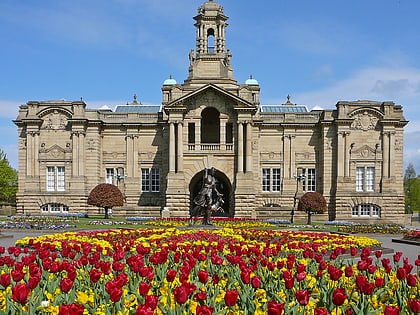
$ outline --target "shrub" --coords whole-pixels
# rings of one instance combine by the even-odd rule
[[[108,212],[112,207],[117,206],[123,206],[124,202],[124,198],[121,192],[117,186],[111,184],[107,184],[103,183],[96,186],[90,193],[88,199],[88,204],[93,205],[99,207],[103,207],[105,211],[105,219],[109,218],[108,217]]]
[[[301,211],[305,211],[308,215],[308,224],[311,224],[311,215],[314,214],[319,214],[323,213],[327,211],[327,204],[325,199],[323,195],[317,192],[307,192],[300,198],[298,206],[298,210]]]

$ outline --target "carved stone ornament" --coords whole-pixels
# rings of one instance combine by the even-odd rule
[[[351,126],[352,129],[357,129],[365,131],[371,130],[375,129],[379,120],[378,118],[370,114],[366,111],[363,112],[363,113],[356,115],[354,121]]]
[[[42,129],[59,130],[63,130],[66,128],[68,120],[66,116],[60,113],[56,110],[54,112],[49,114],[46,118],[43,123]]]

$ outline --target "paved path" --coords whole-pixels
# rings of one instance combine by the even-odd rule
[[[399,251],[403,252],[403,257],[408,257],[411,264],[415,264],[414,263],[420,253],[420,245],[415,245],[403,244],[391,241],[394,239],[402,240],[402,235],[393,235],[371,234],[362,234],[364,235],[378,240],[382,243],[382,247],[390,249],[394,252],[389,254],[384,255],[392,260],[392,256],[395,252]],[[27,236],[36,236],[48,234],[60,233],[60,231],[53,231],[15,230],[11,231],[3,230],[0,237],[0,245],[5,247],[14,246],[16,241],[23,238]]]

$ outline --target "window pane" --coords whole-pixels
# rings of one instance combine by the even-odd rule
[[[113,184],[114,176],[114,169],[112,168],[107,168],[106,171],[106,183],[109,184]]]
[[[55,189],[55,171],[54,167],[47,167],[47,191],[54,191]]]
[[[361,204],[360,207],[360,215],[363,216],[369,216],[370,214],[370,204]]]
[[[356,170],[356,191],[363,191],[364,189],[364,167],[357,167]]]
[[[307,192],[311,192],[316,191],[316,182],[315,169],[313,168],[309,168],[311,169],[307,169],[305,181],[306,181],[306,190]]]
[[[159,169],[155,168],[152,168],[151,171],[151,191],[154,192],[159,192],[160,190],[160,176]]]
[[[373,216],[379,216],[380,214],[380,207],[376,205],[372,205],[371,214]]]
[[[374,167],[367,167],[366,172],[366,190],[369,191],[374,191],[375,181],[375,171]]]
[[[65,191],[65,168],[63,167],[57,167],[57,191]]]
[[[272,187],[272,191],[280,191],[280,184],[281,180],[280,173],[280,168],[275,168],[273,169],[272,170],[272,180],[273,182]]]
[[[150,191],[150,178],[149,169],[143,168],[142,169],[142,181],[141,186],[142,191],[147,192],[145,191]]]
[[[358,216],[359,214],[359,206],[357,205],[353,207],[352,210],[352,216]]]
[[[60,210],[60,204],[56,203],[52,203],[51,202],[50,207],[51,212],[59,212]]]
[[[270,169],[268,168],[263,168],[262,171],[262,191],[270,191]]]

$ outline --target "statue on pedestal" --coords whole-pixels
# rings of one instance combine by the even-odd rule
[[[220,210],[223,211],[221,207],[224,203],[223,199],[223,195],[218,191],[216,187],[215,169],[213,166],[212,168],[204,170],[203,185],[199,192],[197,196],[195,196],[193,201],[194,205],[190,211],[190,225],[192,225],[192,218],[203,214],[203,225],[211,225],[210,218],[212,213]]]

